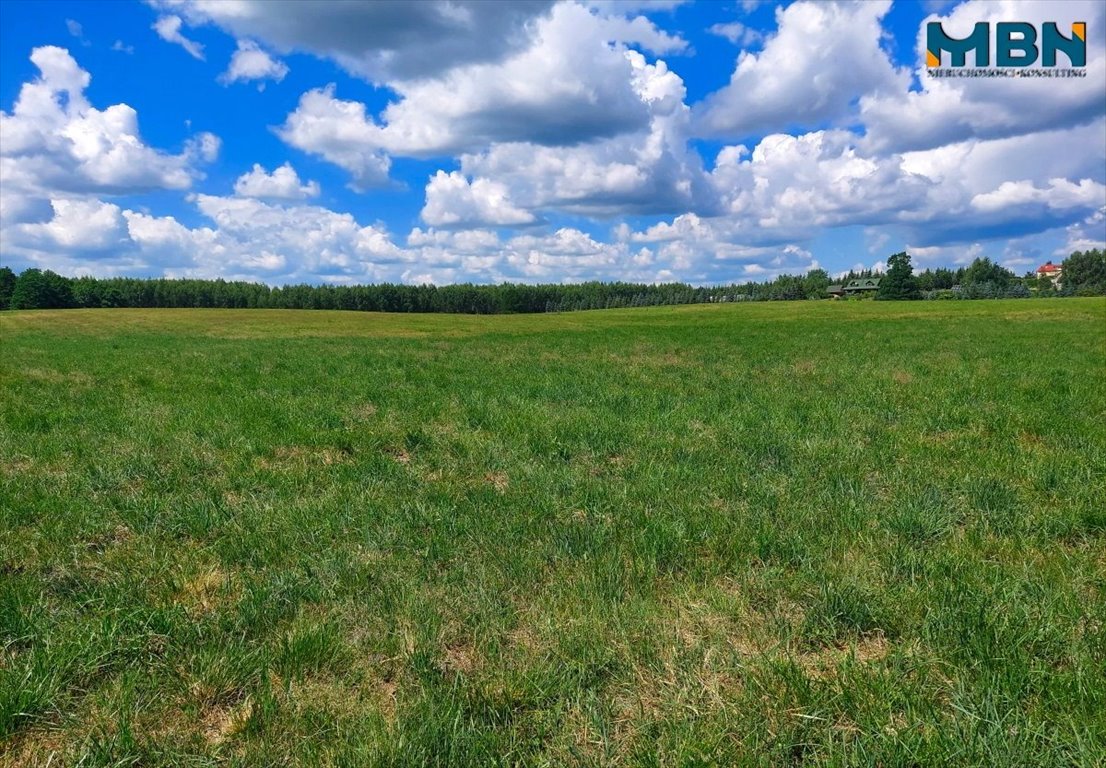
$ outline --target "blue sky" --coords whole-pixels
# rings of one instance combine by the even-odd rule
[[[0,13],[0,262],[19,270],[34,265],[68,274],[220,277],[268,282],[558,282],[590,279],[727,283],[823,268],[831,272],[881,265],[888,255],[906,248],[918,266],[949,266],[987,255],[1021,273],[1077,249],[1106,246],[1106,5],[1099,2],[657,2],[377,2],[367,3],[165,0],[143,3],[4,1]],[[922,69],[922,30],[928,20],[941,20],[949,32],[965,36],[977,21],[1087,22],[1087,77],[1066,79],[936,80]]]

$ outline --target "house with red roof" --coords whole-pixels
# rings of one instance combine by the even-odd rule
[[[1050,260],[1036,269],[1036,273],[1038,277],[1046,277],[1054,280],[1060,277],[1062,270],[1062,266],[1057,264],[1053,264]]]
[[[1035,274],[1038,281],[1038,288],[1043,287],[1050,287],[1053,289],[1057,289],[1061,288],[1062,278],[1062,266],[1059,264],[1054,264],[1050,260],[1038,267]]]

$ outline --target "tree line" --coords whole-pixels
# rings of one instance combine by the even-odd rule
[[[888,258],[888,270],[882,277],[876,298],[890,300],[1019,298],[1055,296],[1083,296],[1106,295],[1106,252],[1097,249],[1088,251],[1075,251],[1059,265],[1061,271],[1056,275],[1030,271],[1020,278],[1013,272],[988,258],[977,258],[968,266],[954,270],[945,268],[926,270],[915,276],[907,252],[898,253]]]
[[[770,281],[703,287],[679,283],[655,284],[587,282],[575,284],[423,285],[383,284],[343,286],[305,284],[277,287],[252,282],[198,279],[65,277],[48,270],[29,268],[17,275],[9,267],[0,267],[0,309],[48,309],[108,307],[151,308],[264,308],[486,314],[531,313],[720,302],[825,299],[832,280],[826,271],[818,268],[803,275],[782,275]],[[906,253],[891,256],[876,299],[946,298],[988,298],[1039,295],[1106,295],[1106,254],[1097,250],[1073,253],[1063,264],[1063,276],[1058,285],[1031,272],[1022,278],[984,257],[963,268],[926,270],[915,276]],[[836,282],[882,275],[871,271],[849,272]]]

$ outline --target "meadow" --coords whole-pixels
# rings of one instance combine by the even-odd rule
[[[1057,301],[753,303],[490,317],[264,310],[81,310],[0,313],[0,762],[2,766],[279,766],[1104,765],[1106,753],[1106,299]]]

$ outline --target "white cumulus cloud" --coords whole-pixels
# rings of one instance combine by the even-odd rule
[[[53,219],[44,223],[32,223],[20,225],[24,236],[43,247],[84,252],[100,251],[118,246],[125,236],[125,224],[119,206],[98,200],[54,199],[51,203],[53,210]]]
[[[512,200],[528,210],[544,209],[603,215],[634,213],[665,213],[682,210],[714,207],[698,154],[687,147],[688,109],[684,103],[685,91],[682,79],[668,68],[662,59],[650,65],[641,53],[627,50],[624,55],[631,68],[631,86],[650,120],[636,131],[566,147],[554,147],[525,142],[498,143],[481,153],[465,154],[461,156],[462,171],[473,177],[490,179],[507,185]]]
[[[433,226],[497,226],[527,224],[536,220],[532,213],[518,208],[509,201],[506,185],[485,179],[468,180],[459,172],[438,171],[429,181],[426,188],[426,201],[421,213],[422,220]]]
[[[30,60],[41,70],[37,80],[23,85],[11,113],[0,111],[0,166],[4,180],[4,193],[19,191],[76,193],[95,192],[117,194],[160,188],[187,189],[199,174],[193,163],[213,160],[218,151],[219,139],[212,134],[199,134],[176,156],[147,146],[140,137],[137,112],[127,104],[118,104],[99,110],[89,104],[84,92],[91,79],[65,49],[49,46],[34,49]]]
[[[299,200],[311,197],[317,197],[320,193],[319,184],[313,180],[303,184],[290,163],[287,162],[269,174],[260,164],[254,164],[251,170],[238,178],[234,184],[235,195],[242,197],[266,198],[290,200]]]
[[[289,70],[286,64],[273,58],[253,41],[240,39],[226,71],[218,78],[223,85],[238,82],[271,80],[279,82],[286,76]],[[265,83],[261,82],[258,87],[263,89]]]
[[[378,121],[368,114],[362,103],[337,99],[334,87],[308,91],[278,133],[289,144],[345,167],[362,184],[385,164],[380,158],[386,154],[427,157],[479,151],[494,143],[525,142],[541,146],[562,147],[647,129],[651,113],[636,81],[641,73],[626,43],[652,44],[667,51],[682,46],[642,17],[631,20],[608,18],[574,3],[564,3],[534,23],[530,45],[499,62],[458,66],[436,77],[390,82],[399,97],[385,108]]]
[[[769,37],[760,53],[741,52],[729,84],[708,97],[696,110],[698,130],[704,135],[735,138],[779,131],[791,126],[816,127],[817,123],[840,120],[852,114],[854,101],[861,96],[905,89],[906,75],[897,72],[880,45],[882,32],[881,21],[891,6],[889,0],[877,0],[853,4],[798,1],[776,11],[778,33]]]
[[[392,161],[380,147],[380,129],[367,114],[365,105],[359,102],[338,100],[334,96],[334,85],[323,89],[310,90],[301,97],[297,110],[290,114],[278,133],[281,139],[290,145],[320,157],[350,173],[355,187],[360,189],[385,184]]]

